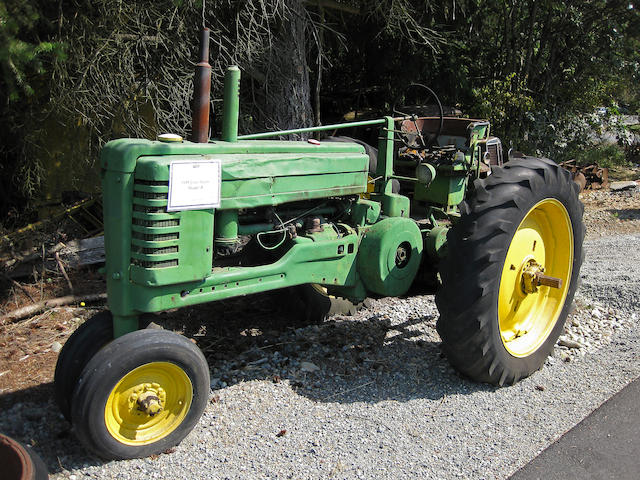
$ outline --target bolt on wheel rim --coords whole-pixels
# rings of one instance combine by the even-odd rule
[[[105,424],[112,437],[121,443],[129,445],[145,445],[153,443],[167,436],[181,424],[190,409],[193,396],[193,388],[189,378],[182,368],[170,362],[153,362],[138,367],[127,374],[118,382],[109,395],[105,408]]]
[[[573,262],[573,232],[569,215],[563,204],[557,200],[548,198],[539,202],[531,208],[516,230],[509,247],[501,275],[498,302],[498,317],[501,339],[506,350],[512,355],[518,357],[524,357],[534,353],[548,337],[560,316],[568,292]],[[541,283],[532,284],[532,278],[536,279],[540,277],[553,280],[558,289]]]

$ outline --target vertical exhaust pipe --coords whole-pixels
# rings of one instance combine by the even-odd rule
[[[192,105],[192,130],[191,141],[198,143],[207,143],[209,139],[210,89],[211,91],[211,67],[209,63],[209,28],[203,28],[200,37],[199,62],[196,66],[194,81],[194,93]]]

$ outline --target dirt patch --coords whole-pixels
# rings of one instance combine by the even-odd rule
[[[96,311],[79,304],[49,309],[42,313],[33,317],[15,322],[4,322],[0,324],[0,405],[3,396],[13,392],[26,390],[37,385],[51,382],[57,358],[57,351],[79,324]],[[0,291],[0,315],[42,300],[52,299],[69,293],[66,280],[50,271],[48,276],[44,277],[37,283],[28,283],[20,282],[20,287],[4,278],[0,279],[2,287]],[[104,280],[95,270],[70,271],[70,279],[74,286],[75,293],[81,296],[92,293],[104,292],[106,287]]]
[[[640,165],[615,165],[609,168],[609,180],[614,181],[635,180],[640,178]]]
[[[640,233],[640,186],[632,190],[614,192],[606,190],[585,191],[580,196],[581,200],[585,206],[584,219],[586,227],[587,237],[597,237],[620,234]]]

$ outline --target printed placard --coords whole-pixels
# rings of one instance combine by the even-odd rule
[[[168,201],[167,211],[177,211],[216,208],[220,206],[221,186],[221,161],[214,159],[201,161],[175,161],[170,163],[170,171]]]

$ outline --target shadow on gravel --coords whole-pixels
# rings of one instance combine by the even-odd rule
[[[406,320],[400,323],[381,313],[375,300],[370,310],[364,310],[352,317],[335,316],[320,325],[296,325],[297,312],[282,304],[274,311],[274,296],[247,297],[244,301],[226,302],[221,309],[212,304],[203,308],[214,321],[202,323],[199,332],[193,328],[193,323],[184,318],[185,334],[195,339],[209,361],[213,390],[222,389],[235,384],[255,380],[288,381],[296,393],[317,402],[340,403],[364,402],[373,403],[385,400],[405,402],[418,398],[440,399],[447,395],[466,394],[481,390],[492,391],[494,387],[473,383],[459,376],[441,353],[440,340],[435,330],[437,314],[431,297],[423,297],[419,302],[432,304],[434,314],[423,316],[412,314],[407,302],[395,299],[393,318],[402,318],[404,308]],[[177,320],[174,315],[168,324],[158,321],[168,329]],[[283,296],[277,296],[276,300],[282,302]]]
[[[85,466],[105,464],[105,462],[93,456],[88,456],[86,451],[73,436],[70,430],[71,426],[61,415],[53,397],[53,383],[47,383],[0,396],[0,431],[25,444],[31,445],[45,463],[50,474]]]
[[[372,315],[357,319],[339,318],[324,323],[284,332],[276,339],[266,341],[264,345],[247,341],[245,353],[235,359],[218,364],[210,361],[213,388],[253,380],[288,381],[296,393],[317,402],[342,403],[364,402],[371,403],[387,400],[404,402],[419,398],[437,400],[449,395],[471,393],[480,390],[493,390],[490,386],[476,384],[462,378],[454,371],[441,353],[439,340],[435,340],[435,316],[410,318],[399,324],[394,324],[385,316]]]
[[[628,209],[609,209],[606,211],[615,217],[620,220],[636,220],[640,219],[640,209],[636,208],[630,208]]]
[[[316,402],[338,403],[394,401],[407,402],[416,399],[441,399],[447,396],[494,390],[491,386],[473,383],[457,375],[441,353],[435,326],[437,314],[422,316],[406,313],[406,320],[399,322],[382,313],[372,314],[377,305],[352,317],[335,317],[319,325],[296,325],[296,316],[282,296],[263,294],[154,315],[153,321],[167,329],[175,330],[195,340],[208,359],[214,394],[224,394],[224,389],[238,383],[253,381],[288,382],[296,393]],[[61,416],[53,398],[51,383],[0,396],[0,431],[34,447],[52,473],[105,463],[84,450],[71,433],[70,426]],[[407,309],[408,302],[394,299],[393,309]],[[402,318],[404,314],[394,311],[393,318]],[[275,312],[274,305],[281,306]]]

